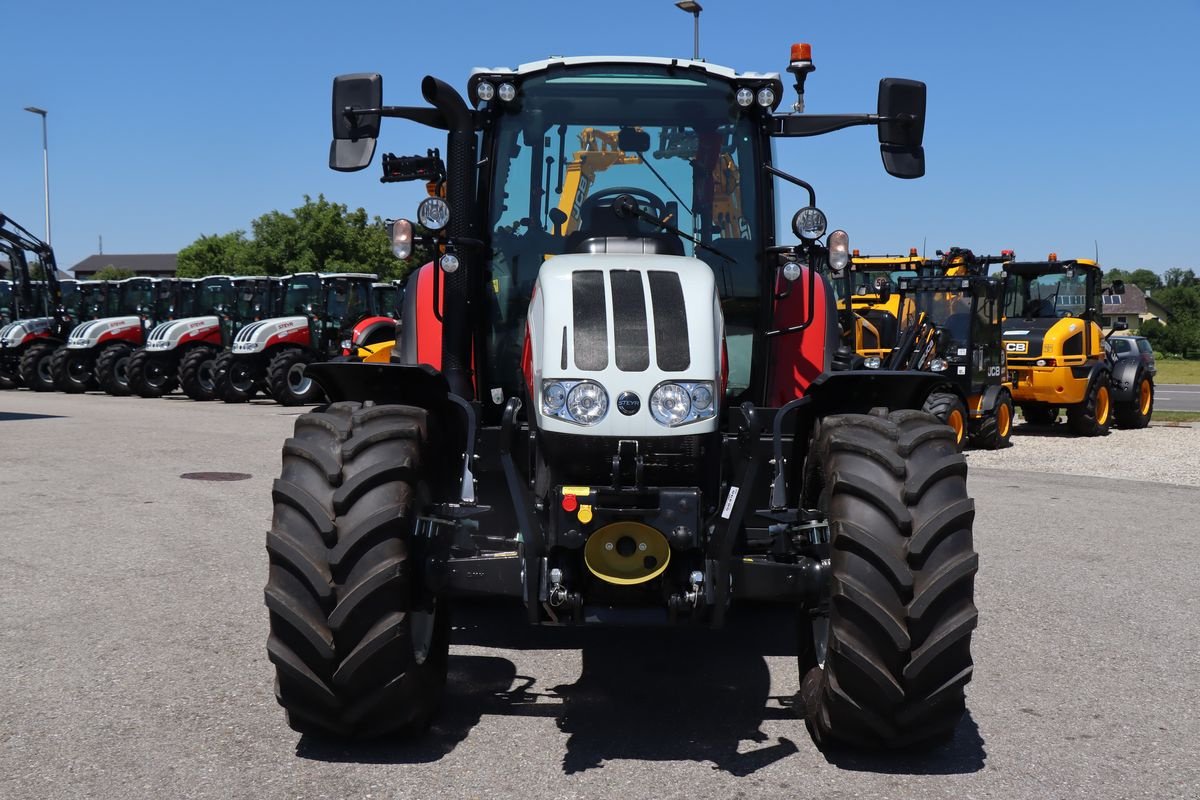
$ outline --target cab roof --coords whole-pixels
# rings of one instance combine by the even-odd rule
[[[739,73],[731,68],[698,60],[675,58],[640,56],[552,56],[548,58],[520,65],[515,69],[504,67],[488,68],[478,67],[472,70],[471,76],[482,75],[504,76],[509,75],[521,77],[546,71],[556,66],[620,65],[645,65],[668,66],[697,70],[728,80],[767,81],[780,81],[780,74],[776,72],[751,72]]]

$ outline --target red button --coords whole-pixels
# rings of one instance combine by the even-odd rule
[[[576,511],[578,507],[578,501],[575,495],[571,494],[564,494],[562,500],[562,506],[563,510],[569,513],[572,513]]]

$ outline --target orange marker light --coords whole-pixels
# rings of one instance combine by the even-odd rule
[[[860,253],[859,249],[853,249],[852,252],[852,256],[855,257],[859,257]]]
[[[808,43],[794,43],[791,47],[791,56],[790,60],[793,62],[800,61],[810,61],[812,57],[811,45]]]
[[[563,494],[561,505],[564,511],[571,513],[575,512],[579,505],[578,500],[574,494]]]
[[[918,249],[914,247],[910,247],[910,251],[909,253],[910,257],[916,257],[918,254]]]
[[[1048,257],[1048,261],[1052,262],[1056,262],[1058,259],[1057,253],[1053,252],[1051,252]]]
[[[1001,251],[1001,257],[1013,257],[1015,254],[1014,250],[1010,249],[1005,249]]]

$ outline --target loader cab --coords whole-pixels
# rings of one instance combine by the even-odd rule
[[[968,276],[916,277],[900,278],[898,289],[901,299],[911,301],[914,313],[929,324],[932,333],[931,346],[916,367],[944,375],[948,381],[959,386],[966,397],[979,393],[983,386],[1000,383],[1006,378],[1000,333],[1005,281],[1000,277]]]
[[[6,325],[15,319],[14,296],[12,282],[8,280],[0,280],[0,325]]]
[[[911,303],[903,303],[897,289],[900,280],[930,273],[930,266],[913,248],[908,256],[878,255],[859,255],[855,250],[849,265],[840,278],[832,281],[838,308],[843,342],[858,354],[866,358],[884,358],[896,344],[899,334],[912,319]]]

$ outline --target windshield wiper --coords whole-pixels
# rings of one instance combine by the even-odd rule
[[[631,195],[623,194],[615,199],[612,206],[614,213],[619,217],[634,216],[691,242],[698,247],[707,250],[732,263],[736,263],[736,260],[665,221],[642,209]]]
[[[674,189],[662,177],[649,162],[644,154],[640,154],[640,160],[675,198],[682,206],[688,212],[689,216],[693,216],[691,209]]]

